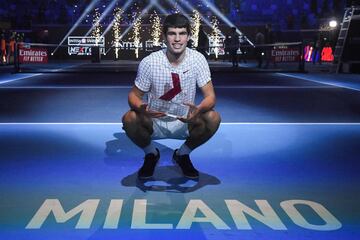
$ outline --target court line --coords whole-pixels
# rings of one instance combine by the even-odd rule
[[[339,88],[343,88],[352,90],[356,91],[360,91],[360,89],[356,88],[354,88],[341,84],[327,83],[329,82],[315,80],[307,77],[299,76],[283,73],[276,73],[276,74],[293,78],[295,78],[312,82],[320,83],[321,84],[333,86]]]
[[[7,86],[1,87],[0,85],[0,89],[129,89],[133,87],[134,86]],[[337,87],[329,86],[241,86],[231,85],[229,86],[214,86],[215,89],[269,89],[322,89],[335,88]]]
[[[7,83],[16,81],[25,79],[41,75],[44,73],[39,73],[37,74],[32,74],[29,76],[27,76],[15,77],[15,75],[11,75],[14,79],[2,81],[0,81],[0,86],[1,84],[5,84]]]
[[[2,81],[0,81],[0,85],[12,82],[29,78],[34,77],[45,74],[43,73],[17,73],[20,74],[30,74],[30,76],[23,76],[15,77],[19,75],[12,75],[14,79]],[[72,67],[72,65],[68,66],[65,66],[60,68],[54,69],[50,72],[58,72],[64,69],[66,69]],[[82,64],[78,64],[74,67],[84,65]],[[8,87],[0,87],[1,88],[9,88],[10,86]],[[21,88],[20,86],[19,88]]]
[[[307,122],[223,122],[225,123],[221,123],[221,125],[360,125],[360,122]],[[5,123],[0,123],[0,125],[122,125],[122,123],[120,122],[3,122]]]

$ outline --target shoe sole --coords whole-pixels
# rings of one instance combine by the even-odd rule
[[[146,177],[138,177],[140,176],[136,177],[140,180],[147,180],[153,177],[153,174],[152,176]]]
[[[186,178],[193,179],[198,179],[200,177],[198,176],[195,177],[191,176],[187,176],[183,174]]]

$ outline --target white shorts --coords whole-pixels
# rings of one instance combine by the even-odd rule
[[[176,119],[172,121],[165,121],[160,118],[154,118],[152,119],[153,123],[153,134],[151,135],[151,139],[164,139],[168,138],[173,139],[179,139],[183,140],[187,138],[189,136],[188,125],[189,124],[179,121],[181,120]]]

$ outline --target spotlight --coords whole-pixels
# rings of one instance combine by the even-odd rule
[[[105,17],[115,6],[117,2],[117,0],[112,0],[110,4],[106,7],[106,5],[103,5],[103,8],[107,7],[106,8],[103,12],[95,22],[95,24],[93,21],[93,24],[91,28],[89,29],[85,35],[85,36],[89,36],[91,32],[93,32],[97,25],[101,24],[100,23]],[[99,9],[97,8],[94,10],[96,11]],[[111,23],[108,27],[110,28]],[[105,34],[101,35],[104,36],[104,35]]]
[[[330,21],[329,22],[329,26],[332,28],[336,28],[338,24],[336,20],[332,20]]]
[[[67,38],[81,23],[86,16],[96,5],[99,0],[93,0],[86,8],[85,10],[75,23],[67,33],[58,45],[53,52],[54,54],[57,50],[63,43]]]
[[[107,28],[105,30],[102,35],[102,37],[105,36],[105,35],[112,27],[115,21],[115,17],[111,22],[112,23],[108,24]],[[125,12],[130,5],[133,1],[134,0],[127,0],[127,1],[123,7],[122,8],[123,12]],[[115,3],[118,1],[114,1]],[[90,34],[90,31],[89,32]]]

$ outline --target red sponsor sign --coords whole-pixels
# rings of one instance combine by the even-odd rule
[[[334,60],[334,57],[333,52],[331,47],[324,47],[322,50],[321,56],[321,60],[324,61],[328,61],[330,62]]]
[[[282,47],[277,47],[273,49],[272,48],[271,54],[272,60],[275,62],[298,62],[300,59],[300,49],[299,47],[295,47],[281,46]]]
[[[48,56],[47,49],[37,48],[20,48],[19,51],[19,59],[20,63],[48,63]]]

